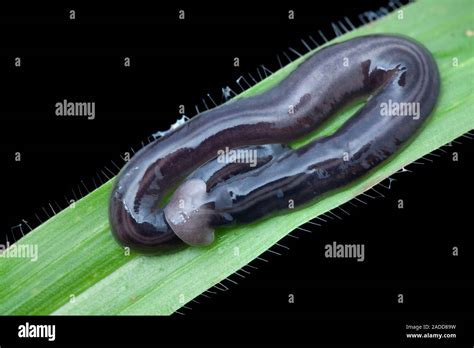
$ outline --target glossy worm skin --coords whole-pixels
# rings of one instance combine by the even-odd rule
[[[357,38],[327,47],[312,55],[287,77],[272,89],[255,96],[235,100],[199,115],[175,130],[145,147],[133,157],[120,173],[111,196],[109,214],[113,233],[122,244],[143,251],[154,251],[180,240],[191,245],[207,245],[214,240],[214,227],[235,223],[250,223],[271,214],[288,210],[289,199],[298,207],[310,202],[323,193],[345,185],[362,176],[399,150],[420,127],[430,114],[437,100],[440,83],[438,69],[432,56],[426,48],[407,38],[389,35],[372,35]],[[296,150],[282,145],[310,133],[347,104],[361,97],[369,97],[365,105],[333,134],[316,140]],[[216,159],[217,151],[227,148],[233,149],[245,146],[257,154],[257,165],[253,168],[239,164],[221,164]],[[420,107],[416,117],[381,115],[381,106],[412,103]],[[167,204],[162,205],[163,197],[180,183]]]

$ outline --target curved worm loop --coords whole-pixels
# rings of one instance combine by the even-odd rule
[[[410,39],[389,35],[372,35],[354,39],[324,48],[310,57],[285,79],[272,89],[258,95],[233,101],[199,115],[172,132],[148,145],[135,155],[120,173],[111,196],[109,214],[113,233],[122,244],[144,251],[155,251],[180,239],[191,245],[203,245],[211,243],[214,238],[213,227],[236,223],[248,223],[271,214],[288,210],[288,201],[292,200],[297,207],[306,204],[325,192],[345,185],[363,175],[395,153],[420,127],[432,111],[437,99],[440,83],[436,63],[427,49]],[[332,135],[318,139],[294,151],[283,145],[257,145],[272,144],[284,144],[308,134],[350,102],[368,96],[366,104]],[[237,164],[222,164],[217,161],[218,151],[226,148],[233,149],[246,146],[257,153],[257,165],[251,168]],[[391,112],[394,106],[415,108],[418,112],[408,116],[384,115],[382,111],[385,104]],[[182,181],[164,208],[162,202],[166,194]]]

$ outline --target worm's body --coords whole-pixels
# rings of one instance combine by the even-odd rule
[[[128,246],[146,251],[152,251],[178,238],[192,245],[208,245],[214,238],[213,227],[237,222],[248,223],[273,213],[287,210],[290,200],[297,207],[309,202],[321,194],[344,185],[363,175],[396,152],[420,127],[435,105],[439,91],[439,76],[436,64],[431,55],[424,47],[408,39],[390,35],[374,35],[354,39],[325,48],[310,57],[285,79],[272,89],[256,96],[236,100],[199,115],[170,134],[150,144],[134,156],[120,174],[112,194],[110,206],[110,218],[113,232],[119,241]],[[247,148],[258,152],[258,164],[253,168],[245,168],[241,165],[219,165],[215,159],[220,151],[249,145],[287,143],[313,131],[324,121],[350,102],[362,97],[370,97],[366,104],[334,134],[317,140],[297,150],[280,145]],[[189,176],[178,188],[164,208],[159,205],[166,193]],[[206,163],[199,171],[192,171]]]

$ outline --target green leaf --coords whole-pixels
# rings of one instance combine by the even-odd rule
[[[171,314],[184,304],[241,268],[264,252],[299,225],[350,200],[405,166],[474,128],[472,84],[474,80],[473,36],[474,22],[473,0],[437,1],[421,0],[403,8],[403,19],[395,12],[377,21],[338,38],[334,42],[371,33],[395,33],[408,35],[423,43],[434,54],[441,72],[442,87],[439,103],[433,115],[413,142],[391,160],[356,183],[327,195],[307,208],[250,225],[235,228],[219,233],[214,244],[205,248],[182,247],[178,250],[151,257],[133,253],[126,257],[123,250],[113,239],[109,228],[107,210],[112,182],[108,182],[79,201],[50,219],[20,240],[16,245],[37,245],[39,254],[36,262],[21,258],[0,258],[0,314],[98,314]],[[282,69],[241,95],[243,97],[266,90],[282,79],[298,65],[298,60]],[[329,123],[320,134],[331,132],[353,113],[353,107]],[[293,144],[298,146],[312,137]],[[455,58],[459,64],[453,64]]]

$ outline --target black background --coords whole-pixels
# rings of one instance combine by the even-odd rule
[[[302,38],[313,47],[309,35],[322,44],[318,29],[329,39],[335,36],[330,24],[347,16],[355,26],[360,25],[358,14],[388,5],[388,1],[338,2],[323,4],[268,4],[222,2],[214,4],[161,4],[152,8],[133,5],[33,7],[1,8],[0,13],[0,73],[3,85],[0,108],[0,128],[3,189],[1,202],[0,243],[21,236],[18,228],[10,228],[26,220],[32,228],[51,214],[50,203],[56,212],[70,200],[83,195],[117,170],[111,162],[121,165],[120,155],[132,147],[136,150],[157,130],[166,130],[178,117],[178,105],[183,104],[189,117],[196,114],[194,104],[204,111],[202,100],[209,92],[217,103],[222,100],[221,88],[227,86],[239,93],[235,80],[246,72],[258,77],[256,69],[261,63],[274,72],[278,67],[277,56],[285,63],[284,51],[293,59],[298,57],[287,48],[305,52]],[[58,343],[100,342],[109,343],[154,342],[159,343],[211,343],[254,342],[258,343],[341,342],[408,342],[404,337],[406,324],[456,324],[458,339],[441,343],[472,342],[473,287],[472,274],[471,214],[473,141],[463,137],[440,152],[409,167],[412,172],[396,174],[390,190],[377,186],[384,198],[361,197],[368,205],[356,201],[343,207],[351,216],[339,210],[334,211],[342,220],[332,216],[319,226],[307,224],[302,227],[313,232],[296,231],[280,243],[291,250],[276,246],[262,256],[263,260],[253,262],[245,279],[235,275],[231,277],[239,285],[224,281],[229,291],[216,290],[210,299],[204,297],[170,318],[0,318],[0,346],[26,342],[16,339],[18,323],[56,323]],[[324,245],[334,242],[365,243],[366,261],[360,263],[353,260],[333,260],[324,258]],[[96,119],[56,117],[54,104],[63,100],[96,102]],[[186,20],[178,21],[177,10],[186,10]],[[22,57],[22,68],[14,68],[14,57]],[[123,57],[131,57],[131,68],[123,67]],[[295,21],[287,19],[288,9],[295,9]],[[69,9],[76,10],[76,20],[68,20]],[[459,246],[460,256],[452,257],[452,246]],[[16,150],[22,153],[22,162],[13,161]],[[404,293],[405,304],[397,304],[398,293]],[[396,209],[399,198],[404,200],[405,209]],[[295,304],[288,304],[289,293],[295,294]],[[240,57],[240,68],[233,67],[233,59]],[[453,152],[459,153],[459,162],[452,161]]]

